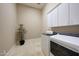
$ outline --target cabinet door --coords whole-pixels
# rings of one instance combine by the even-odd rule
[[[58,9],[57,8],[53,10],[51,16],[51,23],[52,27],[54,27],[58,26]]]
[[[58,25],[57,20],[57,8],[55,9],[51,12],[48,14],[48,27],[53,27],[58,26],[57,23]]]
[[[48,16],[48,20],[47,21],[48,27],[52,27],[52,22],[51,21],[52,19],[51,14],[53,13],[49,13]]]
[[[71,3],[70,6],[70,24],[73,25],[79,24],[79,3]]]
[[[57,24],[57,8],[53,10],[51,10],[53,11],[48,14],[48,27],[53,27],[57,26],[58,22]]]
[[[59,22],[58,20],[58,25],[61,26],[69,25],[69,17],[68,4],[66,3],[62,4],[58,7],[58,16]]]
[[[41,42],[42,46],[42,50],[44,54],[48,56],[49,54],[50,49],[49,48],[50,44],[49,46],[50,42],[49,40],[50,40],[49,36],[43,35],[42,36],[42,44]]]

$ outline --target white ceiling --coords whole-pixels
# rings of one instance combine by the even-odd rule
[[[34,8],[41,9],[47,4],[45,3],[21,3],[21,4],[29,6]]]

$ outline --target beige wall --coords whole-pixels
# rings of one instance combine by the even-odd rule
[[[47,24],[47,13],[52,9],[58,5],[58,3],[48,3],[44,8],[42,11],[42,25],[43,23],[42,29],[43,27],[42,31],[44,32],[48,29]]]
[[[16,20],[16,4],[10,4],[6,3],[4,4],[0,4],[0,51],[5,50],[7,51],[11,48],[15,41],[15,34]]]
[[[41,11],[37,9],[29,7],[25,5],[17,4],[17,10],[18,20],[18,24],[23,24],[26,30],[27,30],[26,37],[28,39],[40,37],[41,31],[41,26],[42,26],[41,22],[41,18],[42,14],[41,16]]]
[[[68,25],[70,26],[66,26],[54,27],[50,28],[53,30],[51,31],[60,32],[64,32],[75,33],[79,33],[79,25]]]

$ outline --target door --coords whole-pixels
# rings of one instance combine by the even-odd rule
[[[52,27],[54,27],[58,26],[58,9],[56,7],[56,9],[52,11],[51,17]]]
[[[49,54],[49,48],[50,44],[49,46],[50,42],[49,43],[50,39],[49,36],[43,35],[42,36],[42,43],[41,47],[42,45],[42,50],[45,55],[48,56]]]
[[[71,3],[70,6],[70,25],[75,25],[79,24],[79,3]]]
[[[58,17],[57,19],[58,16],[57,11],[58,13],[57,8],[53,10],[48,14],[48,27],[54,27],[58,26]]]
[[[69,13],[68,4],[66,3],[62,4],[58,7],[58,20],[59,18],[58,25],[60,26],[64,26],[69,25]]]
[[[52,18],[51,15],[52,17],[52,13],[49,13],[48,16],[48,20],[47,21],[48,27],[52,27],[52,20],[51,22]]]

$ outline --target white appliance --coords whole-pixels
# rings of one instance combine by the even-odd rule
[[[50,36],[50,57],[51,55],[62,56],[79,56],[79,37],[75,37],[63,35],[57,34],[58,35]],[[51,54],[51,52],[52,52],[52,53]]]

